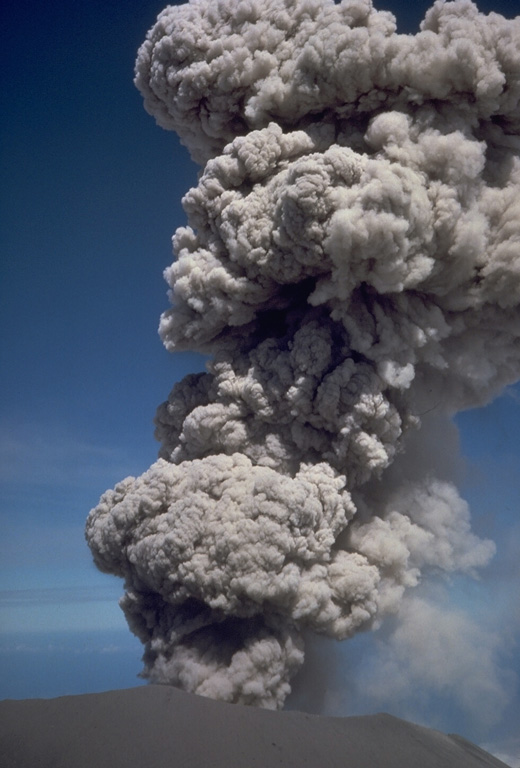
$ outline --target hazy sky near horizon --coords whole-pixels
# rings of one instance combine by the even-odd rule
[[[121,583],[96,571],[83,537],[85,517],[102,492],[129,474],[140,474],[157,457],[152,424],[156,406],[166,398],[174,381],[203,368],[203,358],[189,354],[171,356],[163,348],[156,331],[160,313],[168,306],[162,271],[171,261],[171,235],[185,220],[180,198],[196,180],[197,169],[174,135],[159,129],[145,110],[132,81],[136,51],[164,3],[160,0],[88,0],[81,4],[57,0],[4,0],[2,14],[2,172],[0,320],[0,456],[2,536],[0,544],[0,698],[57,695],[135,685],[141,646],[130,634],[117,604]],[[460,579],[453,587],[451,608],[463,608],[485,632],[476,642],[488,642],[490,631],[499,639],[489,653],[503,673],[507,698],[501,715],[481,741],[512,740],[519,711],[519,655],[518,574],[520,463],[520,388],[517,384],[487,408],[457,416],[463,458],[463,494],[472,506],[475,532],[497,541],[497,558],[477,585]],[[363,706],[390,709],[373,684],[374,697],[363,696],[351,665],[376,658],[378,639],[361,635],[338,662],[332,684],[339,715]],[[476,741],[476,725],[454,697],[435,689],[421,716],[437,727],[455,729]],[[400,32],[414,32],[430,3],[382,0],[374,5],[395,12]],[[516,0],[481,0],[478,8],[511,16],[519,11]],[[356,683],[358,700],[346,702],[339,694],[342,675]],[[398,700],[393,713],[406,717],[406,702]],[[380,670],[392,681],[389,665]]]

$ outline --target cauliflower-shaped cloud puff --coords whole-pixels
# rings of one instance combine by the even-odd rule
[[[425,449],[410,457],[423,416],[436,409],[439,424],[457,410],[484,403],[520,374],[520,21],[482,15],[470,0],[434,3],[416,36],[397,35],[392,14],[373,10],[370,0],[218,0],[196,0],[164,9],[139,52],[135,77],[148,109],[163,127],[175,130],[201,168],[198,184],[183,199],[189,223],[174,234],[175,262],[165,270],[172,306],[161,317],[160,334],[168,350],[196,349],[210,355],[207,371],[179,381],[155,417],[161,458],[138,479],[129,478],[104,495],[89,517],[86,535],[98,567],[125,578],[126,594],[121,603],[130,625],[145,645],[145,676],[209,696],[271,707],[281,707],[303,658],[302,632],[311,630],[342,639],[396,611],[405,590],[417,586],[424,572],[473,572],[487,563],[495,547],[471,533],[468,509],[447,477],[438,477]]]

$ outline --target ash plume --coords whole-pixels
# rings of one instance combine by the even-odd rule
[[[137,55],[136,81],[147,109],[163,128],[175,130],[201,169],[199,182],[183,199],[189,225],[174,233],[175,262],[165,270],[172,306],[161,317],[160,333],[167,350],[198,350],[211,356],[206,373],[191,375],[176,385],[155,416],[161,456],[140,478],[129,477],[105,494],[88,518],[86,536],[98,568],[125,578],[124,609],[130,628],[144,642],[145,677],[218,699],[281,708],[304,657],[302,634],[311,631],[340,639],[377,625],[386,614],[397,612],[404,594],[428,573],[475,572],[492,558],[495,546],[471,533],[469,509],[450,480],[436,474],[417,436],[447,421],[458,410],[484,404],[520,375],[520,20],[481,14],[470,0],[434,3],[416,36],[398,35],[392,14],[374,9],[370,0],[195,0],[164,9]]]

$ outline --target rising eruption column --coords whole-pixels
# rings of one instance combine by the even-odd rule
[[[138,53],[135,81],[146,107],[162,127],[176,131],[201,170],[198,185],[183,198],[188,221],[173,237],[175,261],[165,272],[172,307],[161,318],[160,333],[167,350],[197,350],[210,356],[206,371],[178,382],[155,416],[161,457],[138,478],[129,477],[104,494],[89,516],[85,533],[97,566],[126,580],[122,606],[130,627],[144,644],[144,676],[210,697],[273,708],[281,707],[304,657],[303,632],[315,632],[342,639],[378,624],[428,572],[474,572],[490,560],[495,546],[471,533],[469,509],[451,482],[434,472],[427,445],[457,410],[482,405],[520,376],[520,21],[482,15],[470,0],[434,3],[416,36],[397,35],[393,16],[361,0],[193,0],[190,4],[165,8]]]

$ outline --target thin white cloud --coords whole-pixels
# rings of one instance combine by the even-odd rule
[[[101,602],[116,599],[121,591],[120,586],[114,582],[95,587],[89,586],[79,586],[25,589],[9,589],[0,591],[0,609],[10,607],[26,606],[48,604],[60,604]]]
[[[131,457],[123,453],[120,447],[106,446],[88,442],[73,434],[63,425],[37,423],[23,423],[5,420],[0,425],[0,482],[10,486],[20,483],[31,486],[35,485],[49,487],[61,486],[70,487],[103,484],[109,478],[117,476],[122,472],[128,474],[132,469]]]
[[[119,594],[112,584],[99,587],[83,587],[13,590],[5,590],[0,593],[0,634],[22,633],[26,635],[44,632],[59,632],[124,629],[126,624],[117,602]]]

